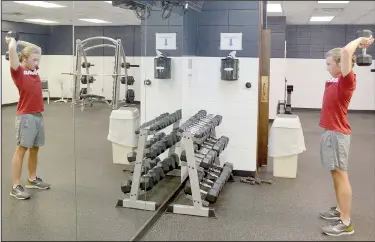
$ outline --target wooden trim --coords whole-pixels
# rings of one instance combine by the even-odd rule
[[[268,140],[269,118],[269,106],[270,66],[270,48],[271,44],[270,42],[271,34],[270,30],[263,29],[263,14],[264,2],[259,2],[260,6],[260,14],[259,19],[260,23],[259,30],[259,40],[258,44],[259,48],[258,52],[259,54],[259,62],[258,97],[258,121],[257,144],[257,171],[260,166],[267,165],[268,149]]]
[[[258,106],[259,108],[260,98],[259,91],[261,88],[261,78],[262,58],[262,38],[263,20],[263,2],[261,1],[258,2],[259,6],[259,15],[258,19],[259,23],[258,34],[259,32],[258,43],[258,52],[259,62],[258,81]],[[258,115],[257,120],[258,118],[257,124],[258,122],[257,130],[258,130],[257,134],[257,138],[256,151],[257,149],[256,158],[256,162],[257,162],[256,166],[256,170],[258,170],[259,164],[259,160],[258,156],[259,156],[258,152],[259,144],[259,121],[260,119],[259,112],[258,110]]]

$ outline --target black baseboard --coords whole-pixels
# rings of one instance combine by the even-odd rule
[[[15,102],[11,103],[3,104],[0,106],[4,107],[7,107],[17,105],[18,103],[19,102]],[[50,101],[55,101],[61,99],[61,97],[52,97],[51,96]],[[140,102],[141,101],[134,101],[134,104],[138,104],[139,106]],[[71,101],[71,98],[63,98],[66,100]],[[44,100],[47,100],[47,98],[44,98]],[[106,100],[110,102],[112,100]]]
[[[310,112],[308,111],[315,112],[319,112],[322,110],[319,108],[292,108],[292,111],[301,111]],[[348,113],[375,113],[375,110],[348,110]]]
[[[233,174],[234,176],[243,177],[255,177],[256,175],[256,171],[251,171],[237,170],[233,170]]]
[[[314,108],[293,108],[292,111],[299,112],[297,111],[306,112],[320,112],[321,110],[322,109]],[[365,114],[375,114],[375,110],[348,110],[348,113],[352,113]],[[269,122],[271,123],[275,120],[273,119],[269,119]]]

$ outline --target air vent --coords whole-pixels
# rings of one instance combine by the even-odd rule
[[[337,12],[341,12],[345,9],[343,8],[318,8],[320,9],[315,9],[315,11],[330,12],[328,13]]]
[[[8,13],[1,13],[4,15],[18,16],[22,16],[23,14],[19,12],[10,12]]]

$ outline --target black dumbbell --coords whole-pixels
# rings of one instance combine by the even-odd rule
[[[205,140],[200,146],[200,148],[206,148],[214,150],[220,153],[225,149],[227,144],[228,144],[229,140],[229,138],[225,136],[223,136],[218,139],[216,139],[210,138]]]
[[[200,182],[200,190],[202,198],[203,199],[212,204],[216,202],[219,195],[230,176],[232,171],[230,169],[225,167],[219,177],[213,181],[212,181],[206,177],[202,178],[204,179],[199,178],[203,175],[198,175]],[[190,183],[187,183],[184,189],[185,193],[189,195],[193,194],[192,193]]]
[[[199,164],[199,166],[203,168],[204,169],[209,169],[215,161],[218,156],[218,152],[214,150],[209,150],[205,156],[203,153],[201,157],[204,155],[204,158],[203,158]]]
[[[211,115],[207,116],[198,118],[192,118],[185,122],[184,127],[180,127],[181,131],[183,128],[183,131],[188,131],[192,132],[196,129],[198,129],[210,123],[211,120],[215,118],[214,117],[213,115]]]
[[[164,137],[167,135],[163,132],[162,132],[155,134],[153,137],[146,141],[145,148],[149,148],[155,143],[159,141]]]
[[[214,184],[215,182],[205,178],[205,174],[203,172],[199,172],[201,173],[198,173],[198,180],[200,187],[201,193],[203,190],[206,194],[209,191]],[[188,181],[185,186],[184,189],[185,194],[190,195],[192,195],[191,185],[190,181]],[[204,200],[204,197],[203,198]]]
[[[177,143],[181,140],[181,137],[175,132],[173,132],[168,135],[164,137],[159,141],[162,142],[163,142],[167,149],[171,147]]]
[[[146,174],[149,170],[153,168],[161,161],[159,157],[156,157],[156,158],[152,160],[148,158],[145,159],[142,167],[141,168],[141,173],[142,175]]]
[[[121,67],[124,68],[129,69],[131,67],[139,67],[139,65],[131,65],[131,64],[127,62],[125,65],[125,63],[121,63]]]
[[[128,76],[127,79],[127,84],[129,85],[133,85],[135,81],[135,80],[133,76]],[[125,84],[124,82],[123,84]]]
[[[89,83],[93,83],[95,79],[94,78],[93,76],[82,75],[81,78],[81,83],[83,84],[87,84],[87,81],[89,81]]]
[[[161,180],[164,178],[165,174],[162,168],[161,167],[156,165],[156,166],[152,168],[149,172],[151,177],[152,177],[154,183],[152,184],[155,185]]]
[[[218,165],[212,164],[209,168],[204,171],[207,172],[207,178],[212,180],[216,180],[221,173],[223,172],[224,168],[232,171],[233,169],[233,164],[228,162],[226,162],[223,167],[222,167]]]
[[[135,98],[135,94],[133,89],[128,89],[126,92],[126,103],[133,103]]]
[[[125,194],[129,193],[131,190],[132,180],[130,179],[123,181],[121,185],[121,191]]]
[[[222,116],[218,115],[216,115],[213,119],[209,120],[211,121],[209,122],[201,128],[196,130],[190,131],[194,136],[196,138],[201,138],[204,136],[210,135],[215,128],[216,127],[220,124],[222,120]]]
[[[81,68],[87,68],[85,67],[90,68],[92,66],[93,66],[95,65],[88,62],[86,63],[87,62],[83,62],[81,66],[83,67]]]
[[[194,120],[198,120],[202,118],[206,117],[207,113],[205,110],[201,110],[196,113],[196,114],[191,117],[181,125],[180,126],[178,129],[180,133],[184,132],[187,128],[188,127],[192,125],[190,124],[192,124]]]
[[[195,157],[196,161],[199,165],[201,167],[205,169],[209,168],[211,163],[213,163],[217,156],[217,154],[215,151],[211,150],[206,154],[195,153]],[[187,161],[186,152],[184,151],[181,152],[180,160],[183,161]]]
[[[149,170],[148,171],[146,174],[141,176],[140,183],[140,188],[147,191],[151,190],[155,184],[156,185],[164,176],[164,173],[162,169],[156,165],[156,166]]]
[[[151,146],[149,150],[145,151],[146,157],[149,158],[154,159],[161,154],[168,148],[166,146],[163,141],[159,141],[157,142]]]
[[[142,130],[142,128],[146,128],[150,126],[156,122],[164,118],[165,117],[171,115],[168,113],[164,113],[155,118],[147,122],[143,123],[140,127]],[[139,129],[134,132],[137,134],[141,133],[140,132],[140,129]]]
[[[224,186],[228,180],[231,176],[232,172],[232,168],[225,166],[224,167],[219,177],[220,178],[217,178],[214,184],[211,189],[210,189],[206,195],[205,200],[211,204],[216,202],[218,197]]]
[[[169,116],[167,117],[165,117],[152,124],[149,128],[150,131],[157,131],[163,129],[168,126],[169,122]]]
[[[172,159],[169,157],[166,158],[160,162],[159,162],[157,166],[161,167],[163,169],[164,173],[167,173],[172,170],[171,167]]]
[[[161,175],[165,176],[164,175],[164,174],[165,173],[161,174],[160,169],[154,169],[155,167],[154,168],[149,170],[146,174],[142,175],[140,179],[140,189],[148,191],[151,190],[154,185],[157,184],[160,179]],[[121,185],[121,189],[124,194],[130,193],[132,184],[132,179],[127,179],[129,180],[125,180]]]
[[[137,152],[135,151],[131,151],[133,152],[129,152],[127,155],[127,158],[129,162],[133,162],[136,161]]]
[[[19,39],[19,34],[18,32],[10,31],[7,33],[7,37],[12,38],[14,38],[17,42]],[[9,61],[9,52],[7,51],[5,55],[5,59]]]
[[[158,181],[155,180],[159,178],[157,175],[159,174],[156,174],[155,170],[150,170],[146,173],[148,174],[143,175],[140,179],[140,188],[143,190],[149,191],[150,190],[153,188],[154,184],[156,184]]]
[[[173,161],[175,165],[176,166],[171,165],[175,168],[173,169],[178,169],[180,165],[180,163],[179,156],[175,153],[171,153],[173,154],[169,155],[170,159],[171,157]]]
[[[206,118],[198,123],[193,125],[192,127],[187,129],[186,131],[188,131],[192,134],[193,134],[195,138],[202,138],[203,136],[211,134],[215,127],[217,126],[221,123],[222,117],[223,116],[217,115],[214,117]]]
[[[176,122],[182,118],[182,112],[181,110],[177,110],[177,111],[171,114],[170,117],[169,122],[170,120],[170,124],[172,124]]]
[[[19,39],[19,33],[14,31],[8,31],[7,36],[7,37],[12,38],[14,38],[17,42]]]
[[[362,53],[358,55],[357,54],[356,62],[358,66],[368,66],[372,65],[372,56],[366,53],[367,49],[368,48],[362,48]],[[372,31],[370,30],[359,30],[361,31],[357,31],[357,37],[364,37],[368,38],[372,36]]]
[[[121,85],[122,84],[124,84],[133,85],[135,81],[133,76],[130,76],[126,77],[124,76],[120,78]]]

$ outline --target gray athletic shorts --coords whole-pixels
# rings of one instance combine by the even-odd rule
[[[38,147],[43,146],[45,141],[45,135],[43,117],[41,113],[37,113],[33,114],[25,114],[17,115],[15,119],[16,134],[16,138],[17,144],[27,148]]]
[[[323,167],[333,171],[337,168],[344,171],[348,171],[348,162],[350,143],[351,138],[350,135],[343,134],[339,132],[329,130],[325,130],[321,138],[320,150],[321,160]]]

